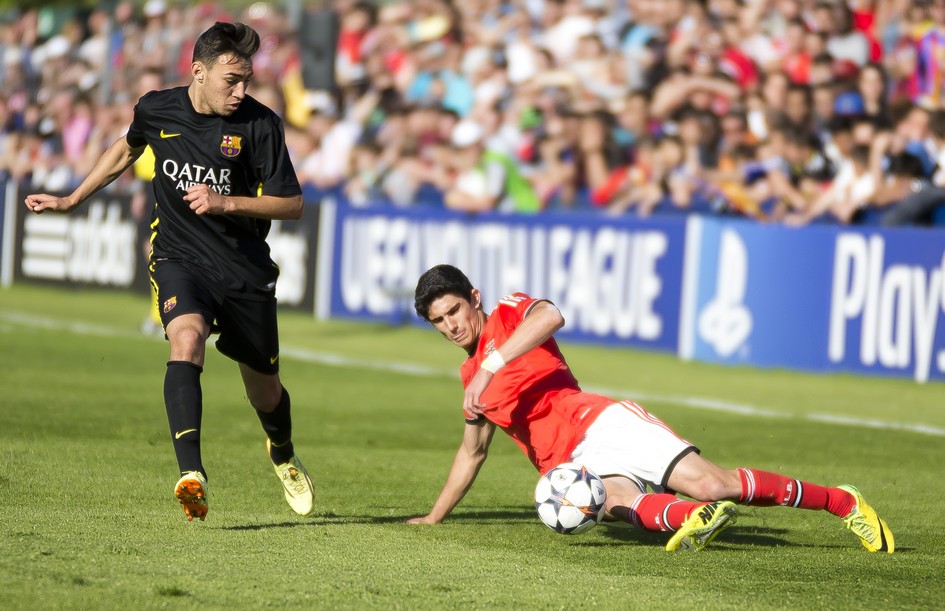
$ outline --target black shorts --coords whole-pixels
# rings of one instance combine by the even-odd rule
[[[172,320],[183,314],[200,313],[211,327],[211,333],[220,333],[215,345],[222,354],[263,374],[274,374],[279,372],[279,348],[277,318],[277,305],[274,292],[235,294],[222,291],[207,274],[202,273],[193,266],[175,261],[164,260],[152,263],[151,280],[156,289],[158,307],[165,330]]]

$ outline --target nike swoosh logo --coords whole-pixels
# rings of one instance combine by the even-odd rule
[[[176,137],[182,135],[179,133],[167,133],[162,129],[160,133],[160,137],[163,139],[171,138]]]
[[[197,429],[193,428],[189,429],[175,433],[175,439],[179,440],[182,436],[188,433],[197,431]]]
[[[271,357],[270,359],[270,363],[273,364],[274,364],[278,361],[279,357],[279,355],[274,356],[276,357]]]

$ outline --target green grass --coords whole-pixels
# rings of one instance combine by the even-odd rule
[[[893,556],[866,553],[837,519],[827,514],[776,508],[745,508],[737,524],[702,554],[666,554],[664,534],[600,527],[577,537],[558,536],[538,522],[529,498],[538,475],[508,439],[499,436],[477,483],[449,522],[437,527],[406,526],[403,519],[426,512],[440,488],[462,433],[461,390],[454,373],[463,355],[430,330],[317,321],[296,312],[282,315],[283,376],[293,398],[296,447],[317,481],[317,510],[310,519],[292,515],[267,462],[258,423],[244,399],[236,366],[210,349],[204,375],[204,458],[211,477],[211,510],[206,523],[187,523],[170,492],[177,472],[161,401],[166,344],[137,335],[146,300],[135,295],[19,287],[0,291],[0,603],[3,608],[155,608],[199,605],[214,608],[771,608],[940,608],[945,538],[938,522],[945,496],[940,471],[945,459],[943,436],[814,421],[812,412],[945,429],[942,386],[907,381],[750,370],[680,362],[671,356],[565,345],[572,367],[584,384],[607,387],[627,397],[646,396],[644,403],[717,463],[775,470],[817,483],[855,483],[894,528],[898,549]],[[710,399],[770,410],[769,416],[745,416],[684,405],[676,397]],[[426,366],[424,375],[406,375],[383,369],[383,362]],[[320,364],[328,354],[348,358],[339,365]]]

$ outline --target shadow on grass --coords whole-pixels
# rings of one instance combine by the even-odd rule
[[[326,513],[292,521],[224,526],[216,527],[220,531],[263,531],[273,529],[336,526],[366,524],[402,524],[413,515],[380,516],[364,515],[341,515]],[[792,542],[784,537],[788,529],[764,527],[741,527],[736,526],[720,535],[712,547],[727,547],[730,551],[736,548],[767,547],[824,548],[825,543],[812,540],[808,542]],[[608,547],[632,545],[663,547],[670,537],[670,533],[646,531],[631,527],[601,524],[593,530],[610,540],[575,540],[572,544],[578,547]],[[516,509],[507,509],[458,513],[450,517],[449,523],[459,525],[501,523],[534,523],[536,519],[533,511],[528,508]],[[897,547],[897,552],[909,552],[914,548]],[[830,545],[825,547],[846,547]]]
[[[264,523],[224,526],[218,527],[219,530],[238,531],[256,531],[283,528],[295,528],[353,524],[368,524],[399,523],[405,521],[409,516],[360,516],[356,515],[344,516],[330,515],[315,515],[307,517],[301,517],[294,521],[288,521],[273,523]]]
[[[220,530],[237,531],[256,531],[279,528],[288,528],[356,524],[400,524],[418,514],[411,514],[390,516],[368,515],[340,515],[332,513],[316,514],[306,518],[300,518],[296,521],[287,521],[275,523],[266,523],[225,526],[216,527]],[[529,508],[516,509],[510,508],[498,510],[456,512],[448,520],[455,525],[499,522],[503,523],[516,522],[532,522],[536,519],[535,512]]]
[[[500,509],[480,510],[468,509],[452,514],[450,520],[463,523],[516,522],[525,522],[534,523],[538,518],[536,511],[530,507],[511,507]]]

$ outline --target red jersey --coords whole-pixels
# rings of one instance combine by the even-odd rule
[[[483,416],[499,427],[514,440],[542,474],[567,460],[574,448],[582,439],[586,430],[606,407],[614,403],[613,399],[581,391],[553,337],[510,363],[497,372],[481,397],[481,402],[486,405]],[[504,343],[525,317],[533,306],[541,301],[522,293],[515,293],[501,299],[483,328],[475,353],[464,362],[461,368],[462,386],[467,387],[485,358]],[[467,422],[475,422],[480,417],[466,412]]]

